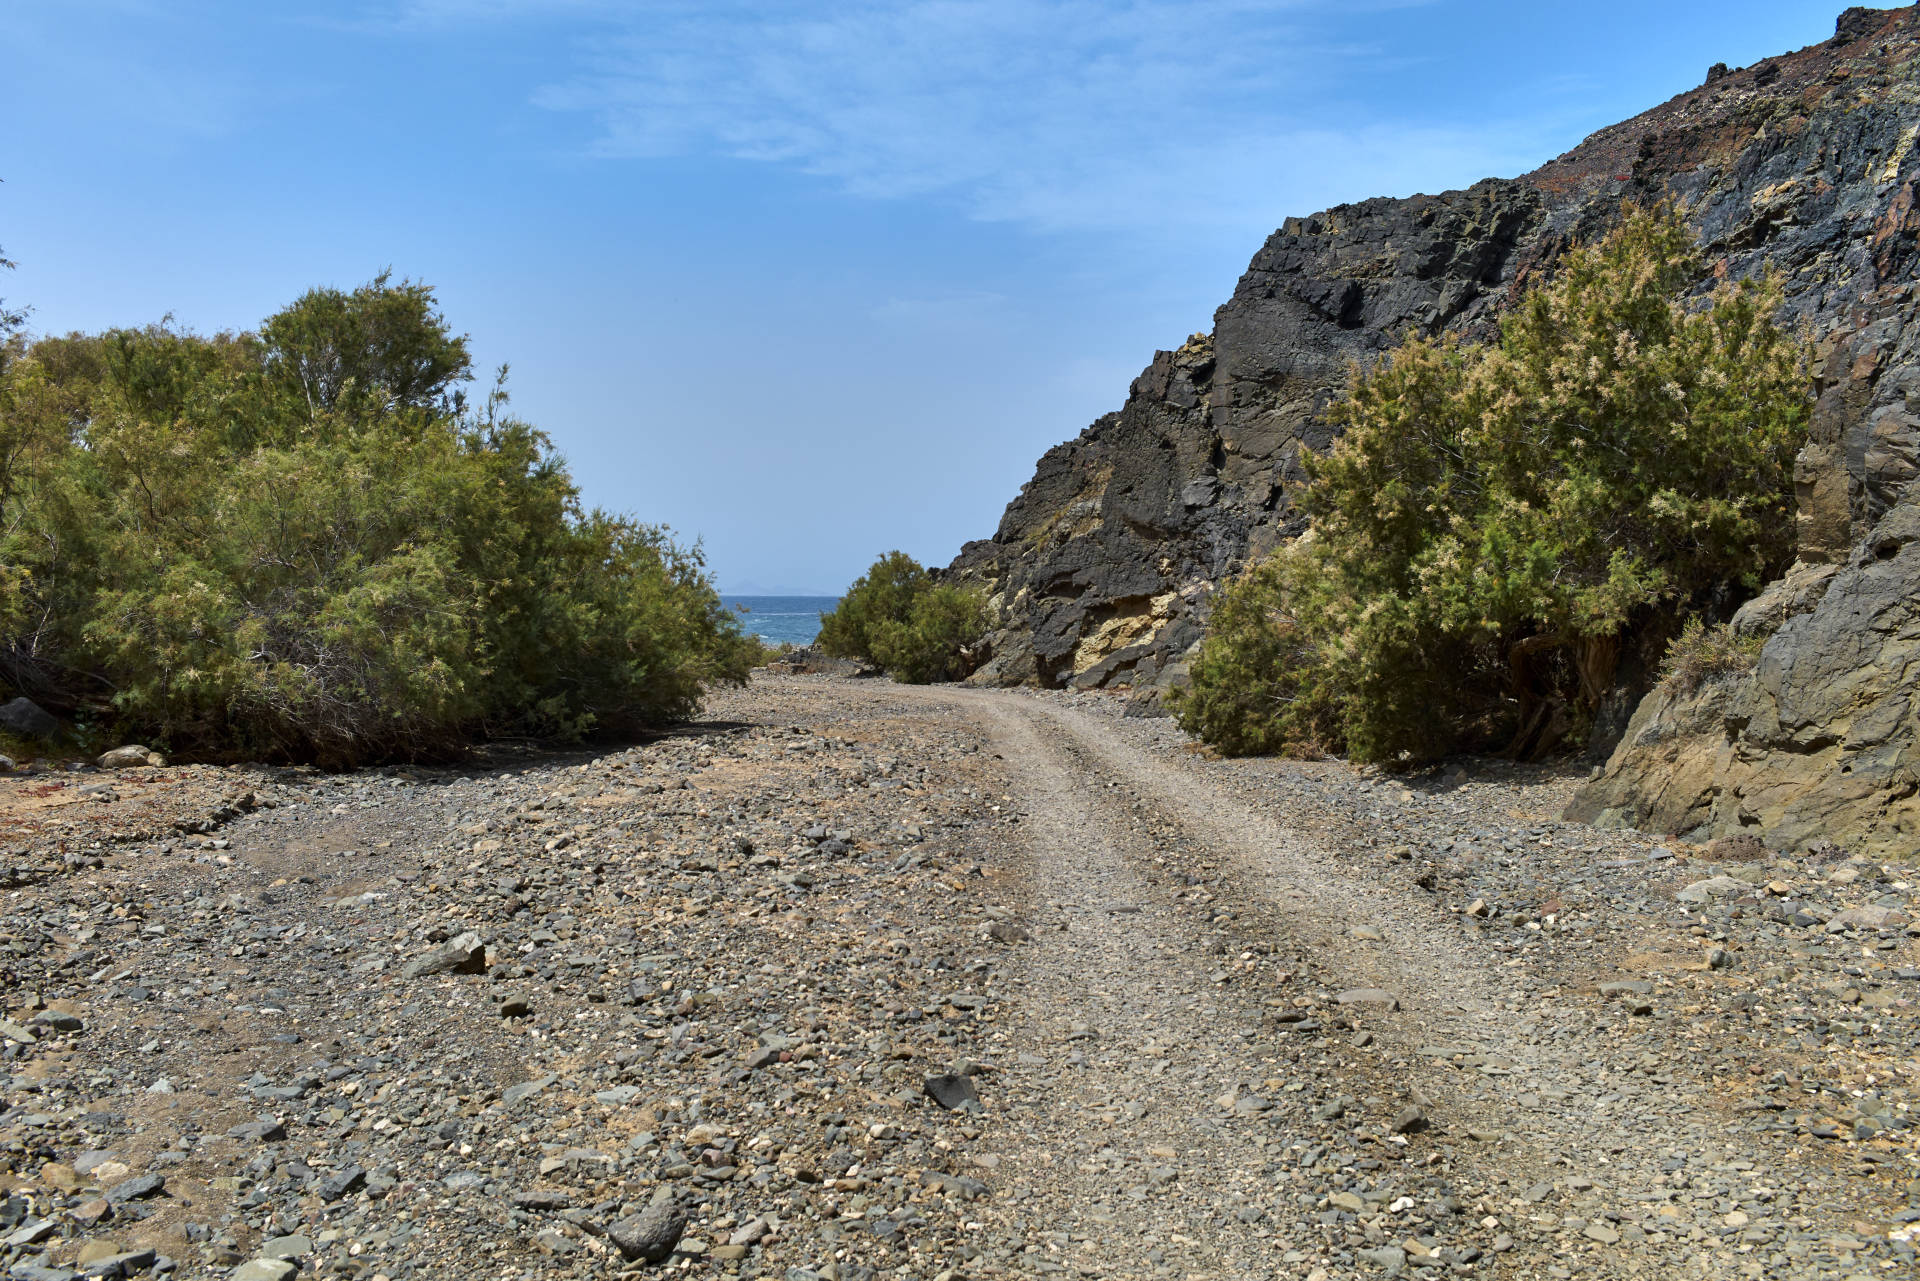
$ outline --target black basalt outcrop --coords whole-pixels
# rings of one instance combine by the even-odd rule
[[[1820,398],[1813,435],[1798,467],[1801,558],[1837,563],[1901,497],[1920,466],[1920,401],[1908,403],[1920,369],[1920,327],[1913,326],[1920,104],[1920,12],[1849,8],[1828,42],[1739,69],[1715,65],[1704,84],[1642,115],[1602,131],[1530,174],[1436,195],[1370,200],[1287,221],[1260,249],[1207,333],[1154,357],[1119,409],[1046,454],[990,539],[967,544],[948,572],[991,591],[999,625],[978,683],[1146,687],[1178,680],[1182,657],[1200,636],[1214,585],[1302,528],[1296,505],[1303,449],[1323,449],[1332,437],[1327,411],[1355,363],[1366,364],[1411,332],[1485,337],[1516,290],[1553,267],[1570,244],[1605,232],[1627,202],[1674,201],[1699,230],[1716,278],[1777,270],[1787,286],[1787,314],[1820,344]]]

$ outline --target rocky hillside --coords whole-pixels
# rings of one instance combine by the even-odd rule
[[[1738,70],[1716,65],[1699,88],[1598,134],[1532,173],[1435,196],[1373,200],[1287,221],[1260,250],[1208,333],[1155,356],[1120,409],[1045,455],[991,539],[968,544],[952,571],[993,591],[1004,623],[980,682],[1089,686],[1161,683],[1198,635],[1211,585],[1300,528],[1293,504],[1302,450],[1327,444],[1326,410],[1354,361],[1368,361],[1409,330],[1484,332],[1515,288],[1550,267],[1571,241],[1603,231],[1625,202],[1676,197],[1698,227],[1718,272],[1736,276],[1775,268],[1787,277],[1792,315],[1816,333],[1825,363],[1816,434],[1801,463],[1801,542],[1806,560],[1838,562],[1894,503],[1920,458],[1906,395],[1914,366],[1908,328],[1920,212],[1915,210],[1920,10],[1846,10],[1831,41]]]
[[[1811,439],[1797,463],[1800,568],[1747,617],[1748,630],[1774,633],[1756,677],[1709,690],[1710,707],[1649,705],[1581,810],[1589,816],[1705,835],[1788,822],[1780,839],[1801,843],[1836,820],[1851,838],[1878,844],[1906,827],[1906,807],[1919,807],[1907,671],[1917,656],[1913,608],[1920,553],[1905,554],[1920,498],[1907,492],[1920,463],[1920,326],[1914,325],[1920,118],[1920,8],[1844,11],[1831,41],[1743,68],[1711,67],[1702,86],[1607,130],[1529,174],[1434,196],[1372,200],[1289,221],[1263,245],[1208,333],[1155,357],[1120,409],[1045,455],[991,539],[967,545],[951,571],[992,591],[1003,625],[977,682],[1088,687],[1166,685],[1201,632],[1213,584],[1302,527],[1294,505],[1302,451],[1328,444],[1327,408],[1355,361],[1366,362],[1410,331],[1486,334],[1504,302],[1577,240],[1603,232],[1626,203],[1673,198],[1697,227],[1717,277],[1778,271],[1786,282],[1788,315],[1818,342],[1819,398]]]

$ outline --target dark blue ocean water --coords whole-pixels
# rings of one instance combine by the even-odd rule
[[[758,635],[769,644],[791,643],[795,645],[808,645],[815,639],[819,628],[818,613],[836,608],[838,597],[722,595],[721,600],[729,609],[746,610],[740,615],[743,628],[748,633]]]

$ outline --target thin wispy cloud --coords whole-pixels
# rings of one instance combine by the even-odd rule
[[[538,90],[534,101],[554,111],[583,113],[596,123],[592,152],[616,160],[704,154],[780,166],[823,178],[860,197],[948,199],[973,217],[1057,229],[1264,225],[1344,195],[1429,189],[1511,167],[1525,139],[1366,118],[1330,125],[1328,100],[1356,76],[1394,74],[1377,52],[1319,40],[1311,0],[857,0],[811,10],[723,1],[619,6],[585,0],[416,0],[403,12],[410,21],[442,23],[569,15],[583,20],[579,71]],[[1371,5],[1384,16],[1417,1]]]

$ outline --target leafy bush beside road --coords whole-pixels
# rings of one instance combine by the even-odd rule
[[[909,556],[895,550],[884,555],[847,590],[834,611],[823,613],[817,643],[829,655],[874,663],[900,682],[918,684],[959,679],[969,674],[977,662],[972,650],[987,630],[986,606],[978,591],[938,581]]]
[[[1459,750],[1496,748],[1535,757],[1582,731],[1613,688],[1621,654],[1671,637],[1684,618],[1750,594],[1792,557],[1792,460],[1806,433],[1810,404],[1807,348],[1774,323],[1781,292],[1771,279],[1722,284],[1704,301],[1687,293],[1706,272],[1687,226],[1669,210],[1638,210],[1602,241],[1570,251],[1551,283],[1525,294],[1503,320],[1498,341],[1483,347],[1415,337],[1354,380],[1333,416],[1343,432],[1327,454],[1308,459],[1310,535],[1224,589],[1178,712],[1187,728],[1227,751],[1270,751],[1308,743],[1370,761],[1407,763]]]
[[[451,333],[427,286],[381,278],[353,292],[315,289],[250,333],[199,336],[170,325],[8,343],[0,355],[0,684],[59,710],[113,723],[125,734],[179,753],[350,763],[446,753],[481,735],[577,736],[595,730],[626,730],[688,715],[710,683],[742,681],[755,651],[710,586],[698,551],[677,545],[666,530],[581,506],[578,490],[545,434],[508,414],[503,378],[477,407],[464,394],[472,373],[466,339]]]

